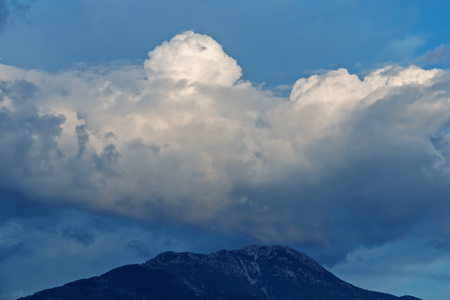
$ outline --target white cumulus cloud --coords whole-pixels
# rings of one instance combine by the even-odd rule
[[[175,80],[186,80],[189,82],[200,82],[206,84],[215,84],[231,86],[241,77],[242,72],[236,61],[230,57],[222,50],[222,46],[209,36],[198,34],[188,31],[177,35],[168,42],[165,42],[148,53],[150,58],[145,61],[145,68],[150,79],[157,77],[166,77]]]
[[[236,61],[227,55],[219,44],[210,37],[188,31],[178,35],[150,51],[144,66],[107,66],[103,68],[65,71],[57,74],[26,70],[0,65],[0,154],[2,187],[20,191],[34,201],[51,205],[64,205],[103,214],[111,214],[158,223],[192,224],[223,232],[237,231],[265,241],[336,245],[336,251],[346,251],[361,244],[372,245],[383,243],[405,233],[416,224],[426,221],[437,210],[447,208],[440,195],[448,192],[449,126],[450,114],[448,87],[450,83],[448,71],[426,70],[413,66],[407,68],[387,67],[371,71],[363,80],[343,69],[300,79],[294,84],[289,98],[282,98],[239,80],[242,72]]]

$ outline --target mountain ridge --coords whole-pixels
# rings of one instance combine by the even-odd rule
[[[301,299],[315,300],[330,299],[392,300],[396,299],[407,300],[418,300],[418,298],[407,296],[397,297],[389,294],[361,289],[338,278],[309,256],[292,248],[278,245],[251,245],[240,249],[230,250],[222,250],[208,254],[199,254],[188,252],[179,253],[171,251],[161,253],[142,264],[121,266],[99,276],[75,281],[59,287],[38,292],[20,300],[55,300],[90,299],[94,300],[113,299],[159,299],[163,300],[168,299],[267,299],[278,300]]]

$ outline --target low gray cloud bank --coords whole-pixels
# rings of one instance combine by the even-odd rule
[[[150,52],[144,66],[109,66],[51,74],[35,70],[24,70],[0,64],[0,182],[0,189],[21,193],[24,204],[78,209],[98,214],[141,220],[157,225],[190,226],[231,235],[237,233],[265,242],[311,245],[328,249],[341,259],[349,251],[365,246],[377,246],[401,237],[421,223],[436,222],[446,229],[448,204],[445,197],[449,192],[450,131],[449,74],[444,70],[389,66],[371,71],[362,79],[341,69],[300,79],[294,85],[288,99],[284,98],[240,80],[242,72],[236,61],[223,52],[222,47],[210,37],[185,31]],[[93,243],[94,236],[79,227],[68,226],[61,230],[64,237],[88,245]],[[138,241],[132,241],[126,247],[142,254],[149,250]],[[449,232],[442,229],[436,236],[447,240]],[[0,248],[6,255],[11,251],[0,242]]]

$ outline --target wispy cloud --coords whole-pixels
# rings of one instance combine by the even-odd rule
[[[445,62],[449,62],[450,60],[450,47],[446,45],[442,44],[436,48],[432,50],[427,51],[425,54],[417,58],[414,62],[420,64],[426,63],[427,64],[435,64]]]
[[[33,0],[14,0],[10,1],[6,0],[0,0],[0,33],[10,24],[16,19],[18,18],[22,19],[25,18],[30,9]]]

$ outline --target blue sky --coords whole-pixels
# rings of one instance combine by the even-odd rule
[[[29,2],[30,9],[26,14],[16,15],[12,11],[4,26],[0,56],[3,63],[26,68],[36,68],[55,71],[81,62],[95,64],[117,60],[143,61],[146,57],[146,53],[162,42],[183,31],[190,30],[211,36],[223,45],[225,52],[237,60],[244,70],[244,78],[256,83],[281,84],[291,84],[301,76],[313,74],[317,71],[344,67],[355,72],[360,72],[369,69],[375,65],[388,62],[405,64],[442,44],[448,44],[448,32],[445,14],[449,7],[446,1],[435,1],[431,4],[423,1],[397,1],[393,4],[386,1],[272,1],[263,0],[245,1],[135,1],[129,2],[119,1],[113,4],[108,1],[46,1]]]
[[[0,0],[0,300],[9,300],[77,279],[97,275],[123,264],[140,263],[165,250],[207,252],[252,244],[276,243],[291,246],[312,256],[341,278],[361,287],[400,295],[409,294],[426,299],[446,299],[449,293],[450,239],[449,206],[450,114],[450,42],[449,1],[256,1],[105,1]]]

